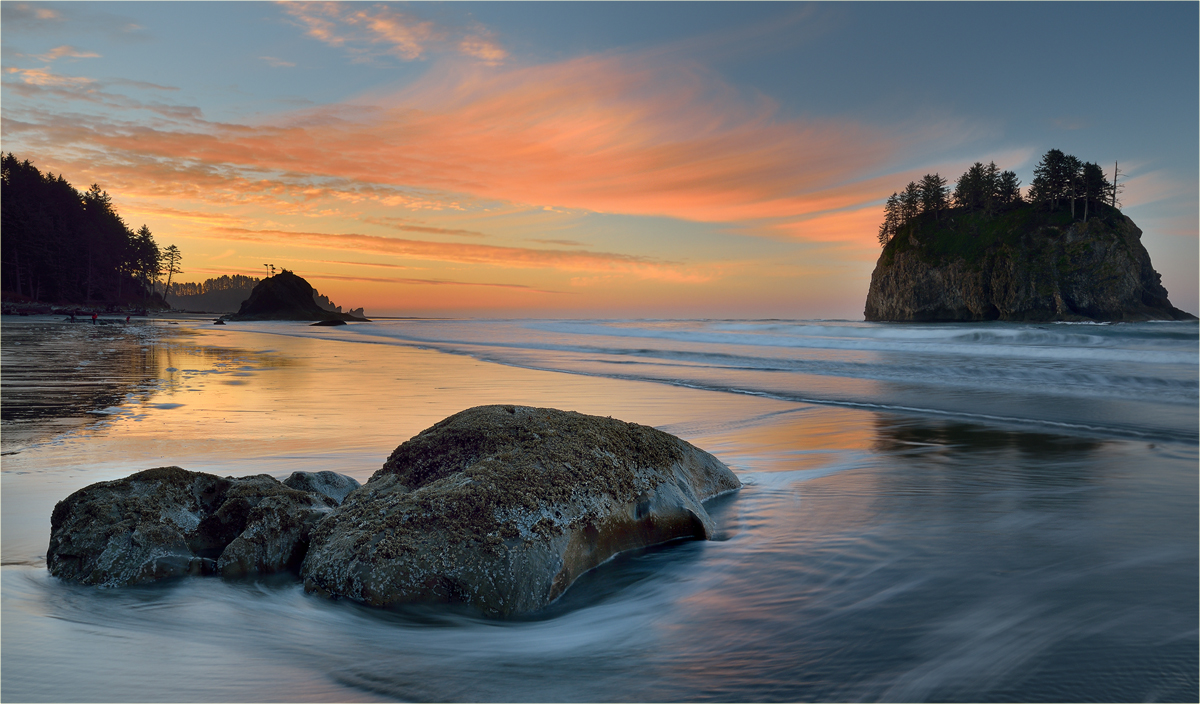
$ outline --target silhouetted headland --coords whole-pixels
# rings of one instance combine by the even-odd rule
[[[306,280],[285,269],[279,274],[264,279],[255,286],[236,314],[223,317],[229,320],[239,321],[254,320],[333,321],[366,321],[361,308],[354,311],[357,315],[326,309],[317,303],[315,290]]]

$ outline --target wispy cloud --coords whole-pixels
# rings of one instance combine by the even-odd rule
[[[404,218],[392,217],[365,217],[362,221],[394,229],[398,231],[445,235],[463,237],[483,238],[488,235],[477,231],[436,227],[414,224]]]
[[[93,52],[86,52],[78,50],[72,46],[64,45],[55,48],[45,54],[35,55],[31,55],[31,57],[43,62],[52,62],[60,58],[101,58],[100,54]]]
[[[358,104],[299,111],[258,126],[195,123],[178,129],[93,122],[86,131],[73,124],[29,126],[55,135],[60,143],[81,139],[114,153],[139,154],[166,161],[193,160],[224,169],[287,173],[303,167],[310,177],[381,186],[413,187],[509,202],[718,222],[798,216],[851,206],[880,196],[862,184],[864,174],[883,170],[899,151],[955,132],[955,125],[929,125],[902,135],[847,121],[782,120],[774,103],[760,96],[744,96],[696,66],[653,67],[628,58],[600,57],[485,74],[457,66],[434,71],[425,80],[397,94],[369,98]]]
[[[95,80],[87,77],[77,76],[65,76],[52,73],[48,67],[40,69],[23,69],[15,67],[4,68],[4,73],[16,76],[25,84],[36,86],[65,87],[73,87],[88,86],[94,84]]]
[[[511,289],[533,293],[558,295],[569,294],[565,292],[544,289],[518,284],[470,282],[429,279],[407,278],[388,278],[326,274],[306,272],[306,278],[317,280],[330,280],[398,284],[430,286],[476,287]]]
[[[470,30],[452,29],[381,4],[326,2],[283,2],[282,7],[310,36],[331,46],[342,48],[358,61],[369,61],[384,55],[408,61],[423,59],[432,51],[451,51],[475,58],[487,64],[497,65],[509,56],[486,29],[477,27]]]
[[[5,39],[47,32],[58,32],[65,26],[72,26],[85,33],[99,33],[126,42],[150,39],[144,27],[126,17],[97,10],[102,4],[80,3],[55,3],[53,7],[41,3],[21,2],[2,2],[0,6],[0,21],[5,27]]]
[[[16,25],[51,22],[62,19],[62,14],[56,10],[39,4],[22,2],[8,2],[0,5],[0,21],[11,26]]]
[[[549,239],[527,238],[527,241],[545,244],[572,247],[581,247],[586,246],[585,244],[577,241],[564,239]]]
[[[270,66],[274,68],[296,67],[295,63],[278,58],[269,56],[260,56],[259,59],[265,62]]]
[[[1194,194],[1197,182],[1193,179],[1183,182],[1162,171],[1155,170],[1143,173],[1127,178],[1123,178],[1118,182],[1123,185],[1123,191],[1119,197],[1122,207],[1134,207],[1166,200],[1190,192]]]
[[[553,269],[563,271],[604,272],[634,276],[639,278],[681,282],[701,282],[713,279],[716,273],[674,262],[663,261],[648,257],[615,253],[572,250],[549,250],[476,244],[433,242],[348,233],[344,234],[220,227],[212,231],[222,238],[236,241],[281,242],[296,246],[307,246],[457,263],[480,264],[516,268]]]
[[[303,260],[318,263],[339,264],[343,265],[371,267],[392,269],[409,270],[419,269],[422,267],[415,267],[404,265],[374,261],[352,261],[323,259],[321,260]]]
[[[149,83],[121,80],[105,82],[83,76],[70,76],[54,73],[47,67],[32,69],[9,67],[4,69],[6,89],[26,98],[82,103],[125,111],[147,111],[157,116],[196,124],[202,121],[202,114],[199,108],[158,102],[148,102],[128,97],[112,90],[116,85],[171,91],[176,89]],[[16,108],[5,109],[5,133],[14,130],[45,134],[66,123],[95,120],[97,125],[107,129],[121,129],[129,125],[128,121],[73,113],[69,117],[53,111]],[[16,116],[35,116],[34,120],[24,121]],[[39,117],[50,121],[44,124]]]
[[[152,112],[172,122],[114,118],[98,111],[92,114],[6,110],[4,136],[18,135],[26,142],[76,150],[82,164],[99,164],[139,196],[187,197],[211,204],[257,205],[279,215],[353,215],[345,209],[462,210],[494,202],[518,208],[608,212],[730,224],[741,233],[802,239],[817,231],[800,224],[816,215],[860,208],[901,187],[892,165],[920,148],[954,141],[970,130],[949,122],[883,128],[847,120],[785,117],[775,102],[759,94],[736,89],[694,61],[659,62],[641,53],[584,57],[540,66],[484,68],[453,61],[435,65],[422,79],[402,90],[361,96],[351,103],[287,112],[248,125],[208,122],[193,108],[141,103],[105,90],[88,79],[61,76],[46,69],[12,69],[7,85],[33,95]],[[287,8],[313,20],[312,31],[329,43],[348,42],[339,27],[369,28],[368,17],[397,12],[388,8],[307,3]],[[361,221],[403,232],[460,237],[484,237],[484,232],[360,214]],[[344,21],[351,12],[366,13],[355,24]]]

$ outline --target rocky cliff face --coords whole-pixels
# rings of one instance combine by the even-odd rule
[[[1109,207],[1086,222],[1070,220],[1065,213],[1043,214],[1028,206],[1015,212],[990,218],[954,212],[943,214],[941,222],[922,216],[905,228],[886,246],[873,273],[864,313],[867,321],[970,321],[987,320],[1034,321],[1119,321],[1195,319],[1172,305],[1140,239],[1142,232],[1129,218]]]

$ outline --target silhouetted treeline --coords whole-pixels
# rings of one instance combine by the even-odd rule
[[[2,233],[0,284],[5,292],[37,301],[65,303],[148,304],[154,300],[153,285],[162,271],[162,253],[145,224],[134,233],[117,213],[108,194],[95,184],[84,193],[75,190],[61,175],[43,174],[27,160],[19,161],[10,152],[2,157],[2,181],[0,187],[0,226]]]
[[[1103,203],[1114,208],[1118,207],[1117,195],[1122,187],[1115,183],[1120,172],[1114,164],[1114,180],[1110,183],[1101,168],[1096,164],[1081,161],[1056,149],[1050,149],[1035,168],[1035,176],[1026,197],[1022,197],[1019,180],[1013,171],[1000,171],[994,162],[984,165],[977,161],[957,180],[951,202],[946,180],[936,174],[924,176],[920,182],[910,182],[904,190],[891,194],[884,206],[884,220],[879,229],[878,239],[881,246],[886,246],[902,227],[919,215],[933,213],[935,219],[940,219],[943,212],[951,209],[992,215],[1023,205],[1046,207],[1056,211],[1062,202],[1069,201],[1073,219],[1076,214],[1076,202],[1082,205],[1082,218],[1087,221],[1090,205]]]
[[[220,291],[244,291],[248,294],[261,279],[236,274],[234,275],[225,275],[215,278],[211,278],[199,283],[184,283],[176,282],[171,284],[168,291],[168,295],[179,296],[192,296],[203,295]]]
[[[165,296],[166,301],[174,308],[192,311],[221,312],[237,312],[242,302],[246,300],[255,286],[259,283],[260,279],[242,275],[224,275],[219,277],[209,279],[199,283],[172,283]]]
[[[1117,198],[1120,187],[1116,183],[1119,172],[1114,164],[1114,182],[1109,182],[1100,166],[1094,163],[1084,162],[1057,149],[1050,149],[1035,168],[1035,176],[1029,191],[1029,201],[1037,203],[1049,203],[1052,210],[1057,210],[1061,201],[1069,201],[1073,218],[1077,201],[1081,201],[1083,206],[1083,220],[1087,219],[1089,203],[1106,203],[1115,208],[1119,205]]]

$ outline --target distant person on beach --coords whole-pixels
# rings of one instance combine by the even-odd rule
[[[128,325],[130,322],[130,315],[127,315],[127,316],[125,320],[125,324]]]
[[[93,325],[97,324],[98,313],[94,311],[92,314],[91,318]]]

